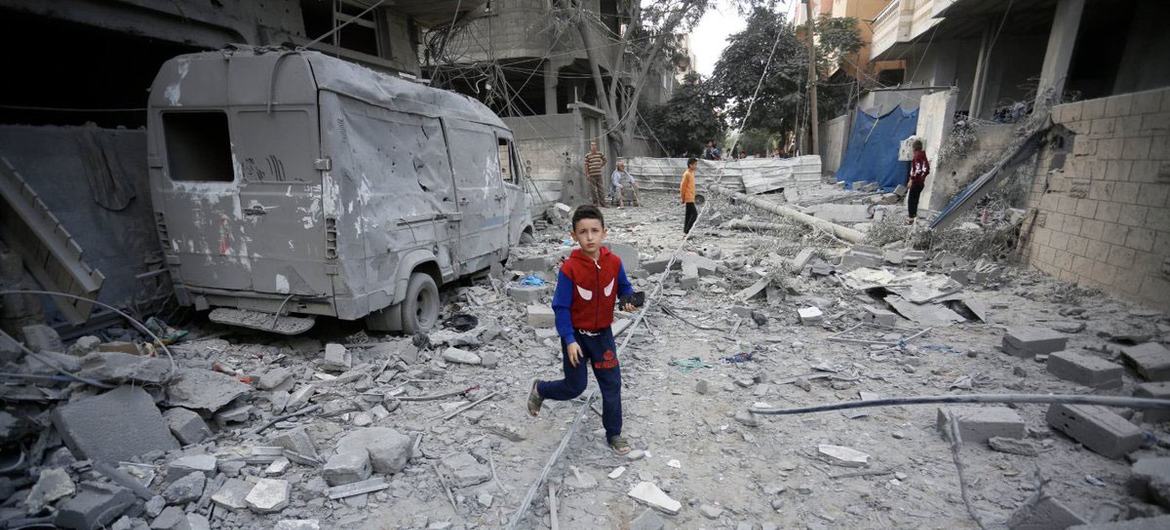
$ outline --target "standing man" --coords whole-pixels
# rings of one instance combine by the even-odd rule
[[[697,168],[697,159],[693,158],[689,158],[687,164],[687,169],[683,174],[680,188],[681,202],[685,205],[684,228],[684,235],[689,233],[697,219],[698,213],[695,203],[695,172]]]
[[[590,145],[590,152],[585,155],[584,161],[585,171],[590,190],[592,197],[592,205],[599,207],[605,206],[605,194],[602,182],[602,171],[607,162],[606,157],[599,151],[597,141],[592,141]]]
[[[920,196],[925,186],[925,180],[930,172],[930,166],[921,141],[915,140],[913,143],[913,157],[911,162],[907,181],[907,185],[909,189],[907,201],[908,211],[908,218],[907,225],[915,224]]]
[[[721,150],[717,146],[714,140],[709,140],[703,154],[704,159],[709,160],[721,160]]]

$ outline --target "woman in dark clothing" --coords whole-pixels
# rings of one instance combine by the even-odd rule
[[[908,217],[907,225],[913,225],[916,219],[919,200],[920,196],[925,186],[925,180],[930,172],[930,165],[923,148],[922,142],[917,140],[913,144],[913,150],[914,152],[908,175],[907,186],[909,190],[908,195]]]

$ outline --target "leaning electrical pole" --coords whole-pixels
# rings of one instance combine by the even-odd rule
[[[809,98],[811,142],[810,154],[819,154],[819,136],[818,131],[819,125],[817,99],[817,85],[816,54],[814,38],[814,30],[812,0],[803,0],[806,10],[806,32],[809,60],[808,80],[809,86]]]

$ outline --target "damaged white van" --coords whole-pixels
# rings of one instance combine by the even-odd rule
[[[471,98],[380,73],[312,51],[238,48],[179,56],[165,63],[154,81],[149,99],[148,160],[157,230],[180,304],[211,310],[211,320],[289,334],[307,331],[318,314],[350,321],[365,318],[370,329],[413,333],[432,327],[439,316],[439,286],[507,259],[508,250],[533,229],[512,133],[490,109]]]

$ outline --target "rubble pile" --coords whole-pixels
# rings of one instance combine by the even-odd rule
[[[1170,508],[1170,437],[1167,411],[1064,405],[889,407],[796,416],[754,415],[749,408],[953,393],[1073,393],[1170,398],[1170,322],[1165,315],[1103,298],[1053,296],[1067,288],[1004,262],[900,243],[847,245],[807,230],[800,236],[759,229],[752,235],[716,224],[700,230],[677,260],[641,324],[619,311],[613,332],[633,335],[622,359],[624,430],[635,451],[619,457],[605,447],[598,399],[519,527],[549,528],[552,516],[567,528],[838,527],[971,526],[958,491],[946,429],[957,423],[977,508],[1010,528],[1032,528],[1031,522],[1156,524]],[[132,333],[62,340],[46,325],[15,337],[68,371],[110,388],[74,381],[7,342],[0,342],[7,362],[0,426],[6,468],[0,482],[0,521],[74,528],[495,528],[505,526],[583,402],[547,402],[537,419],[526,416],[524,402],[533,378],[556,379],[561,373],[560,345],[550,304],[560,262],[571,252],[566,211],[557,208],[533,243],[515,248],[506,266],[445,291],[440,327],[413,337],[373,334],[354,326],[321,324],[307,335],[290,338],[189,321],[166,352]],[[610,248],[621,257],[637,291],[652,292],[679,241],[681,223],[670,196],[645,193],[644,207],[606,211]],[[725,220],[745,213],[712,200]]]

